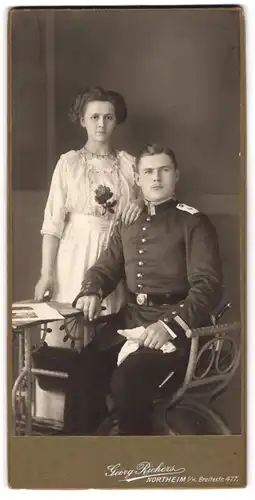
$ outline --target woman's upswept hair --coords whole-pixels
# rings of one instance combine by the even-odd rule
[[[155,143],[153,144],[148,144],[144,147],[142,149],[136,158],[136,170],[138,173],[139,163],[142,157],[147,156],[152,156],[158,154],[165,154],[169,157],[173,164],[176,171],[178,168],[178,166],[175,154],[173,150],[168,147],[165,147]]]
[[[83,92],[76,95],[75,101],[69,112],[69,116],[71,121],[75,122],[79,121],[84,115],[86,107],[89,102],[95,101],[110,102],[114,107],[117,124],[123,123],[126,119],[127,115],[127,109],[125,101],[122,95],[114,91],[109,90],[105,90],[100,87],[95,87],[93,88],[88,88]]]

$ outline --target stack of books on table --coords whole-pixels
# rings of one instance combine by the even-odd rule
[[[75,316],[82,313],[74,308],[69,304],[65,304],[54,302],[48,302],[24,301],[12,303],[12,327],[15,328],[21,327],[28,326],[32,324],[37,324],[45,322],[49,322],[59,320],[63,320],[67,317]]]

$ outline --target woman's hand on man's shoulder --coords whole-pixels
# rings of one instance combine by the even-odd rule
[[[144,200],[142,199],[136,199],[129,203],[124,209],[122,213],[122,221],[127,225],[129,225],[135,222],[140,216],[143,211],[144,205]]]

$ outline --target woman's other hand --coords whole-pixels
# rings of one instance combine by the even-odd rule
[[[144,207],[144,200],[140,199],[136,199],[138,200],[133,201],[125,207],[122,213],[122,220],[126,225],[130,225],[138,219],[142,212]]]
[[[46,292],[48,292],[47,297],[47,301],[48,299],[49,301],[52,296],[53,292],[53,282],[52,277],[48,277],[42,276],[36,284],[34,296],[35,300],[41,301],[45,299]]]

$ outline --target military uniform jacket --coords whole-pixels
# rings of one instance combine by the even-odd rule
[[[173,299],[172,304],[162,309],[158,308],[157,318],[165,322],[177,335],[185,333],[186,329],[200,327],[208,321],[208,316],[219,304],[222,294],[222,276],[217,234],[208,217],[194,209],[175,200],[169,200],[155,207],[155,214],[151,215],[147,206],[137,221],[129,226],[119,222],[110,240],[108,247],[93,266],[89,269],[82,284],[81,295],[101,294],[104,299],[117,285],[120,280],[125,277],[128,290],[135,294],[141,293],[159,295],[163,294]],[[174,296],[182,299],[174,300]]]

